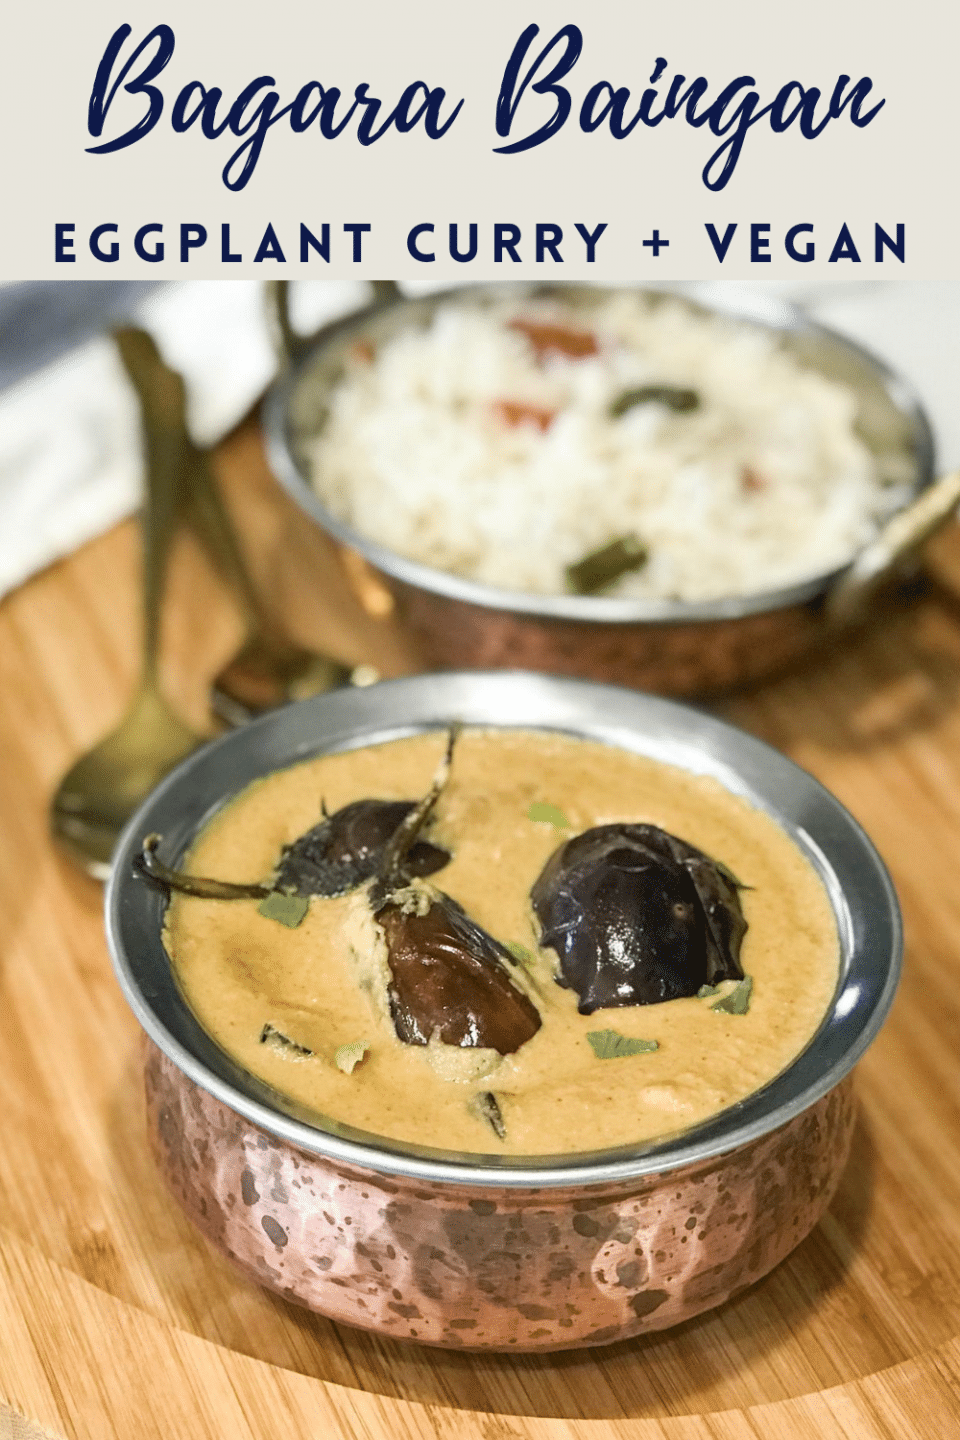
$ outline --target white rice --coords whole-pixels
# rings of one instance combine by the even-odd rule
[[[800,367],[769,331],[699,314],[680,302],[624,292],[602,300],[587,315],[517,298],[444,304],[427,329],[409,329],[384,343],[372,361],[355,356],[333,394],[328,420],[311,451],[313,484],[330,510],[361,533],[408,557],[501,588],[548,594],[567,592],[566,567],[628,532],[636,534],[648,551],[648,561],[604,592],[613,595],[698,601],[773,589],[844,564],[875,532],[879,521],[906,500],[911,465],[903,453],[877,459],[855,433],[856,400],[851,390]],[[506,323],[516,317],[590,327],[600,353],[580,360],[552,353],[539,360],[527,338]],[[698,409],[678,414],[657,402],[640,404],[611,420],[610,404],[625,391],[647,383],[692,388],[700,396]],[[496,408],[505,399],[557,412],[545,433],[531,423],[509,426]]]

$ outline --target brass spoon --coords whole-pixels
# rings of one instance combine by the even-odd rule
[[[204,741],[171,710],[158,688],[158,670],[160,608],[168,553],[184,497],[185,396],[182,380],[164,365],[151,338],[143,331],[124,327],[115,336],[124,365],[141,401],[144,436],[146,489],[142,518],[144,627],[142,672],[138,691],[130,709],[120,725],[73,765],[61,782],[51,802],[51,826],[54,836],[74,861],[97,879],[106,879],[114,845],[123,826],[148,793],[183,758]]]

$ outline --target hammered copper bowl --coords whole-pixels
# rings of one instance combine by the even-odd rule
[[[602,1344],[685,1321],[760,1279],[803,1239],[828,1206],[846,1162],[854,1114],[849,1072],[876,1034],[893,999],[902,937],[896,898],[881,860],[849,814],[812,778],[759,741],[690,708],[613,687],[522,673],[461,673],[423,676],[318,698],[273,713],[199,751],[162,784],[131,823],[119,845],[106,900],[108,934],[121,987],[146,1033],[147,1128],[160,1170],[188,1216],[251,1279],[332,1319],[431,1344],[468,1348],[543,1350]],[[162,857],[175,863],[210,815],[253,779],[305,758],[446,725],[457,718],[468,724],[560,730],[639,752],[715,778],[773,816],[819,871],[834,907],[841,944],[841,975],[830,1011],[808,1049],[767,1087],[706,1123],[664,1142],[595,1153],[524,1158],[432,1151],[313,1120],[234,1064],[199,1027],[177,989],[161,939],[163,898],[132,874],[131,863],[147,833],[163,834]]]
[[[440,305],[458,297],[508,294],[559,297],[567,308],[588,311],[609,291],[587,285],[471,287],[418,299],[398,298],[339,321],[322,332],[272,390],[263,409],[267,448],[272,469],[299,508],[339,543],[359,556],[391,593],[403,625],[417,644],[424,668],[517,667],[632,685],[668,695],[707,694],[751,681],[789,666],[822,641],[836,618],[829,601],[849,579],[849,567],[816,574],[778,590],[697,603],[570,595],[545,596],[502,590],[414,561],[365,536],[330,512],[310,484],[310,447],[327,419],[331,392],[343,374],[346,357],[359,341],[376,346],[408,328],[426,326]],[[915,496],[934,482],[934,449],[929,423],[911,387],[880,360],[843,337],[811,321],[792,305],[770,298],[745,309],[742,287],[731,287],[709,304],[673,294],[670,298],[702,314],[722,314],[772,330],[800,364],[851,387],[857,399],[856,431],[884,469],[886,455],[907,463]],[[958,496],[951,490],[937,512],[943,522],[956,507]],[[652,303],[662,303],[666,294],[653,290]],[[845,619],[858,606],[847,603]]]

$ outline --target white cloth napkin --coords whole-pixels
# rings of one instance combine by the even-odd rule
[[[95,339],[0,395],[0,596],[32,574],[111,526],[138,506],[142,482],[138,406],[109,338]],[[186,377],[189,421],[195,440],[207,445],[224,435],[249,409],[273,377],[275,361],[269,337],[262,286],[255,281],[171,284],[154,290],[132,318],[153,334],[166,360]],[[307,283],[294,289],[293,320],[306,331],[365,302],[367,288],[359,283]]]
[[[114,523],[137,506],[142,476],[137,405],[109,340],[101,337],[0,395],[0,595]],[[761,305],[782,294],[805,305],[814,317],[859,341],[891,364],[914,386],[933,421],[941,472],[960,465],[960,282],[868,282],[834,287],[756,286],[752,293]],[[248,410],[273,377],[274,361],[266,324],[262,287],[255,282],[219,281],[158,286],[133,318],[153,333],[167,361],[186,376],[190,426],[197,441],[210,444],[228,431]],[[308,282],[294,286],[294,322],[305,331],[364,303],[367,288],[358,282]]]

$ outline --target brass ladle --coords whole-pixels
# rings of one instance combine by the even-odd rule
[[[61,782],[50,805],[52,833],[74,861],[97,879],[106,879],[115,842],[126,821],[158,781],[204,740],[176,715],[160,693],[158,678],[160,611],[166,566],[171,542],[183,506],[185,482],[185,397],[182,379],[164,365],[151,338],[143,331],[126,327],[115,334],[121,358],[141,401],[146,478],[142,517],[144,630],[142,675],[133,704],[120,725],[73,765]]]
[[[245,562],[233,525],[223,504],[206,455],[185,437],[190,475],[190,518],[217,567],[236,593],[245,613],[248,635],[235,656],[222,668],[211,685],[211,709],[226,724],[235,726],[291,700],[301,699],[349,684],[366,685],[380,679],[377,669],[367,664],[352,666],[331,656],[295,645],[278,634],[266,613]],[[290,320],[289,282],[268,282],[266,292],[268,320],[280,368],[290,365],[339,320],[308,338],[297,335]],[[373,282],[374,306],[380,306],[395,298],[397,290],[394,282]]]
[[[325,654],[305,649],[286,640],[271,624],[249,572],[233,526],[220,495],[206,454],[184,437],[189,489],[190,519],[198,535],[225,580],[232,586],[245,614],[247,634],[239,650],[218,673],[211,684],[210,701],[213,712],[228,725],[241,725],[258,714],[295,699],[301,699],[352,683],[364,683],[369,667],[353,667]]]
[[[210,694],[211,709],[226,725],[237,726],[288,701],[302,699],[350,684],[367,684],[379,679],[379,673],[369,665],[351,666],[332,656],[296,645],[279,633],[269,617],[247,567],[233,524],[223,503],[206,452],[196,447],[185,433],[184,440],[188,468],[189,520],[221,574],[232,588],[243,609],[247,630],[242,646],[213,679]],[[269,282],[266,288],[267,317],[280,370],[317,340],[299,337],[290,324],[289,289],[287,282]]]

